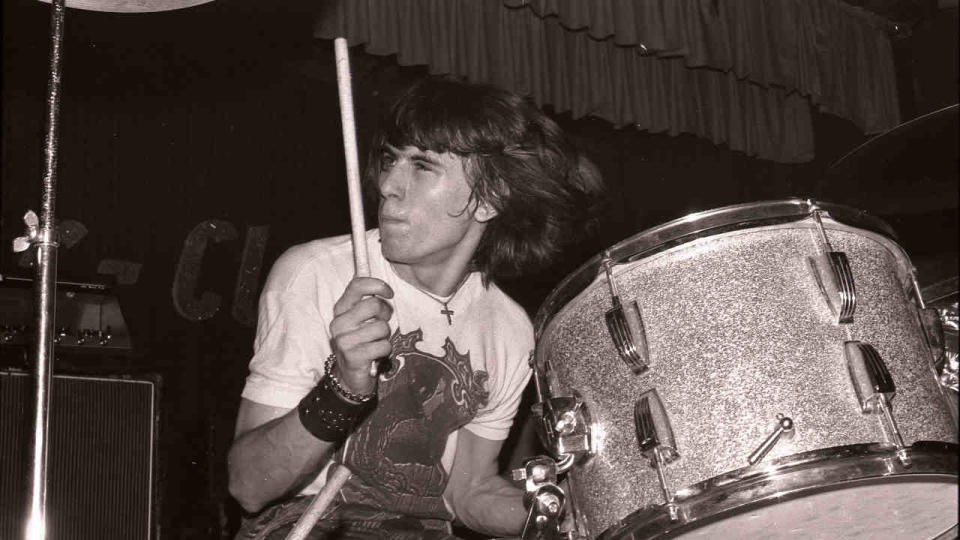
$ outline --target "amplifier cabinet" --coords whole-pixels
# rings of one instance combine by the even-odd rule
[[[156,484],[156,437],[158,425],[159,377],[101,377],[54,375],[50,392],[47,483],[47,538],[52,540],[97,539],[155,539],[158,521],[155,512],[158,490]],[[0,370],[0,538],[22,538],[30,494],[31,446],[33,435],[33,408],[36,400],[33,374]]]

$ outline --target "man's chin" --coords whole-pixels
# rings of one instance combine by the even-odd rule
[[[408,262],[409,255],[407,247],[396,241],[386,238],[381,238],[381,251],[384,258],[390,262],[402,264]]]

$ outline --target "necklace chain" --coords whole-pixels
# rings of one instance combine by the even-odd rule
[[[459,283],[453,293],[451,293],[447,298],[439,298],[432,293],[421,288],[414,284],[410,283],[414,288],[438,303],[443,307],[439,312],[447,317],[448,325],[452,325],[452,316],[456,313],[447,306],[459,293],[471,275],[468,273]]]

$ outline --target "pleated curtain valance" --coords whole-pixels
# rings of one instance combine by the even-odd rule
[[[456,75],[500,85],[576,118],[591,115],[617,125],[670,134],[690,133],[752,156],[784,163],[808,162],[814,155],[812,108],[850,120],[867,134],[879,133],[899,124],[893,52],[886,21],[878,16],[835,0],[338,0],[316,26],[315,35],[320,38],[346,37],[351,46],[362,44],[369,54],[396,55],[401,65],[426,65],[431,73]]]

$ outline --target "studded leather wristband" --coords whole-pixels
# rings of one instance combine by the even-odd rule
[[[312,435],[323,441],[339,443],[346,439],[354,427],[368,415],[376,406],[376,395],[362,403],[351,403],[340,396],[334,386],[333,379],[329,375],[324,377],[316,387],[306,396],[302,399],[298,406],[298,415],[301,423]]]

